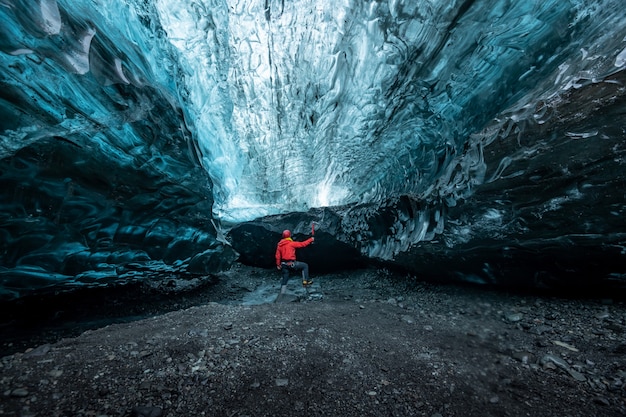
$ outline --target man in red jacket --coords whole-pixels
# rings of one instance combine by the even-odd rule
[[[303,262],[296,261],[296,249],[302,248],[308,246],[314,241],[313,237],[301,242],[293,241],[289,229],[282,232],[282,238],[278,243],[275,255],[277,268],[278,269],[283,271],[283,276],[281,284],[281,294],[285,293],[288,280],[289,280],[289,271],[292,270],[294,271],[301,270],[303,279],[303,285],[307,286],[312,284],[312,280],[309,279],[308,264]]]

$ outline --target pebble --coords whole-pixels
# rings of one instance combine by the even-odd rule
[[[32,357],[36,357],[43,356],[49,352],[51,348],[50,344],[45,344],[36,348],[27,350],[27,351],[24,355],[25,358]]]
[[[545,366],[550,363],[551,363],[565,370],[568,370],[569,368],[568,364],[562,359],[556,356],[552,355],[545,355],[541,360],[541,364]]]
[[[275,381],[275,385],[280,387],[283,386],[287,386],[289,384],[289,380],[287,379],[276,379]]]
[[[578,381],[583,382],[587,380],[585,376],[580,372],[573,369],[568,365],[566,361],[556,356],[552,355],[546,355],[541,359],[541,363],[544,369],[555,369],[555,367],[558,367],[569,373],[571,377]]]
[[[523,316],[521,313],[510,313],[506,315],[506,319],[511,322],[518,322],[522,320]]]
[[[593,399],[593,402],[598,404],[606,406],[610,406],[610,402],[606,398],[598,396]]]
[[[534,334],[541,335],[545,333],[551,333],[553,330],[553,328],[549,326],[545,325],[541,325],[530,328],[532,329],[529,331]]]
[[[412,316],[408,315],[403,315],[402,317],[401,315],[401,320],[406,323],[409,324],[413,324],[415,322]]]
[[[582,373],[572,369],[568,369],[568,373],[576,380],[582,382],[586,381],[586,378]]]
[[[27,397],[29,394],[28,390],[24,388],[18,388],[11,391],[10,394],[11,397],[17,397],[21,398],[23,397]]]
[[[573,346],[567,343],[562,342],[557,340],[553,340],[552,343],[556,345],[570,350],[576,352],[580,351],[579,350]]]
[[[525,364],[526,364],[533,361],[534,356],[532,353],[525,351],[521,351],[517,352],[513,352],[512,357],[517,360]]]

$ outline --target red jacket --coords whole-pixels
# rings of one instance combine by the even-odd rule
[[[285,238],[280,240],[277,246],[275,257],[276,257],[276,265],[279,266],[281,265],[281,261],[296,261],[296,249],[302,248],[308,246],[313,242],[313,237],[301,242],[294,241],[290,238]]]

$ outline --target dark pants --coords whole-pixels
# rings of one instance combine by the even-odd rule
[[[283,277],[281,285],[287,285],[289,278],[290,271],[302,271],[302,278],[307,281],[309,280],[308,265],[307,263],[296,261],[291,262],[285,262],[281,263],[281,268],[283,273]]]

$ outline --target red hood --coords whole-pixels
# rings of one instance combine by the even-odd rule
[[[284,246],[290,242],[294,241],[293,240],[292,238],[284,238],[279,241],[278,246],[280,247]]]

